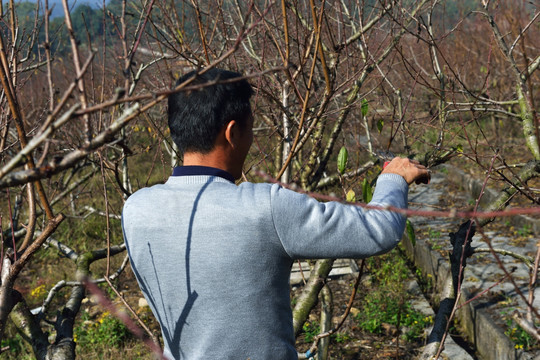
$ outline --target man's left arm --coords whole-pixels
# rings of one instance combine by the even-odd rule
[[[291,258],[363,258],[382,253],[388,251],[398,243],[402,236],[405,224],[405,215],[383,209],[375,209],[367,210],[359,206],[334,202],[321,203],[306,195],[274,186],[271,192],[271,203],[274,226],[284,248]],[[394,174],[384,174],[379,177],[371,205],[382,207],[389,205],[400,208],[406,208],[408,186],[403,178]]]
[[[274,186],[271,193],[272,215],[276,231],[284,248],[292,258],[363,258],[389,251],[401,240],[405,226],[406,217],[399,213],[383,209],[373,209],[367,210],[362,207],[335,202],[321,203],[305,195]],[[397,158],[390,163],[379,177],[372,200],[369,205],[383,208],[389,206],[406,209],[407,205],[407,198],[409,181],[413,182],[428,174],[426,169],[420,165],[409,163],[408,159]]]

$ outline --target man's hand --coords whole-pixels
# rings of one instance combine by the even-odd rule
[[[409,185],[414,182],[417,184],[423,183],[428,184],[430,179],[430,173],[425,166],[422,165],[417,161],[406,158],[396,157],[384,167],[382,173],[391,173],[401,175],[406,181]]]

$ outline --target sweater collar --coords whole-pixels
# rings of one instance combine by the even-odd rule
[[[172,176],[197,176],[202,175],[211,176],[215,176],[223,178],[235,184],[235,178],[228,172],[224,170],[216,168],[204,166],[189,165],[191,166],[183,166],[175,167],[173,170]]]

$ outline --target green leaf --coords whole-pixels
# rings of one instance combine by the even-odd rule
[[[362,198],[365,203],[369,203],[371,201],[373,193],[373,189],[367,179],[364,179],[362,182]]]
[[[177,34],[179,43],[182,44],[183,44],[184,41],[183,36],[180,30],[181,29],[177,29]]]
[[[337,159],[338,165],[338,170],[340,174],[343,174],[345,171],[348,159],[348,153],[347,149],[343,146],[340,150],[338,156],[338,161]]]
[[[356,202],[356,195],[355,193],[352,189],[348,191],[346,195],[346,201],[348,202],[352,202],[352,203]]]
[[[415,235],[415,231],[411,222],[407,218],[406,223],[406,233],[413,246],[415,246],[416,242]]]
[[[361,106],[361,112],[363,117],[365,117],[367,114],[369,109],[369,105],[367,99],[364,98],[362,101]]]
[[[485,66],[481,66],[480,71],[483,73],[487,73],[487,68]]]
[[[384,121],[381,119],[380,118],[377,122],[377,128],[379,132],[380,133],[381,133],[384,125]]]
[[[456,151],[459,153],[463,153],[463,147],[460,143],[458,146],[457,144]]]

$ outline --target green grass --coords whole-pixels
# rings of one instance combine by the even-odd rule
[[[526,237],[532,234],[533,234],[532,227],[530,224],[526,224],[521,227],[521,228],[517,230],[517,234],[522,237]]]
[[[21,360],[27,360],[34,359],[34,355],[30,345],[27,343],[19,333],[17,333],[13,326],[8,326],[6,330],[6,334],[1,342],[1,347],[4,348],[9,347],[6,351],[2,352],[1,358],[8,360],[16,359]]]
[[[132,337],[131,333],[121,321],[111,315],[107,311],[101,314],[94,320],[91,319],[87,312],[82,311],[81,319],[74,329],[74,338],[77,345],[83,347],[94,346],[98,344],[115,347],[121,346],[126,341]]]
[[[362,302],[362,308],[355,318],[360,329],[369,333],[378,334],[382,333],[386,324],[403,330],[405,340],[413,341],[422,335],[424,328],[433,322],[433,317],[424,315],[413,309],[409,302],[410,296],[404,287],[405,281],[409,276],[409,271],[406,262],[396,249],[385,255],[368,259],[368,267],[372,276],[372,287],[366,294]]]

